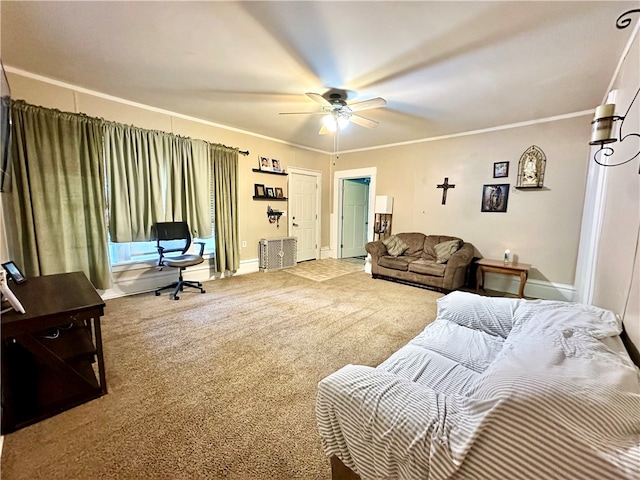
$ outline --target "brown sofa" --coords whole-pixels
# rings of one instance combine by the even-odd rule
[[[444,291],[450,291],[458,289],[464,285],[467,275],[467,270],[474,257],[475,250],[472,244],[467,243],[456,237],[437,235],[427,235],[420,233],[399,233],[395,236],[409,246],[403,253],[397,256],[390,255],[383,241],[368,242],[365,247],[371,258],[372,277],[394,280]],[[462,246],[444,263],[437,263],[437,257],[435,249],[436,245],[452,240],[458,240]]]

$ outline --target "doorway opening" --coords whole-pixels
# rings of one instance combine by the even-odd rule
[[[342,259],[366,259],[366,254],[365,245],[367,241],[368,225],[368,206],[370,177],[362,177],[364,178],[346,179],[343,180],[342,193],[341,230],[340,249]]]
[[[373,214],[374,208],[376,176],[376,167],[362,169],[338,171],[334,172],[334,202],[332,226],[332,244],[336,259],[346,259],[351,258],[355,261],[365,261],[367,254],[364,247],[367,242],[373,240]]]

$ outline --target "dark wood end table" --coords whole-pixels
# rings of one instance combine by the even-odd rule
[[[24,315],[11,310],[1,316],[2,357],[2,433],[9,433],[101,396],[107,393],[101,336],[100,319],[104,312],[105,304],[83,272],[68,273],[29,278],[26,282],[19,284],[11,283],[10,288],[27,311]]]

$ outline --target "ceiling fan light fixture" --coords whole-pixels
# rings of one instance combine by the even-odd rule
[[[325,127],[331,132],[335,132],[338,128],[343,129],[349,125],[350,121],[349,117],[341,115],[332,114],[328,114],[322,117],[322,121]]]

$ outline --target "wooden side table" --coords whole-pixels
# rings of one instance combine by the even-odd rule
[[[101,336],[100,319],[106,305],[82,271],[29,278],[25,283],[11,285],[11,289],[26,310],[26,314],[19,314],[13,311],[3,314],[1,319],[2,411],[2,434],[11,432],[106,394],[107,390]]]
[[[484,291],[484,276],[485,272],[496,273],[518,276],[520,277],[520,283],[518,295],[520,298],[524,298],[524,291],[531,264],[507,262],[482,258],[477,261],[476,284],[476,291],[483,289]]]

